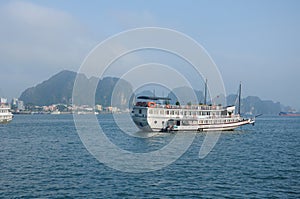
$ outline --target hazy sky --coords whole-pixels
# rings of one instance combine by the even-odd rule
[[[188,35],[201,44],[208,52],[219,68],[223,77],[227,93],[236,93],[239,81],[244,83],[244,96],[255,95],[263,99],[270,99],[300,109],[300,1],[279,0],[217,1],[141,1],[66,1],[57,0],[37,1],[9,1],[1,0],[0,5],[0,95],[8,98],[19,97],[22,91],[27,88],[35,85],[64,69],[77,71],[81,63],[89,51],[97,44],[108,37],[125,30],[138,27],[155,26],[175,29]]]

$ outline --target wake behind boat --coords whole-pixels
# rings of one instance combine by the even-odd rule
[[[241,117],[240,112],[240,104],[237,115],[235,113],[235,106],[228,106],[224,107],[220,105],[189,105],[183,106],[164,103],[171,100],[170,98],[160,97],[141,96],[137,98],[137,103],[133,107],[131,114],[133,120],[137,127],[145,131],[219,131],[232,130],[240,126],[248,124],[254,124],[255,119]],[[240,103],[240,96],[239,98],[239,105]]]

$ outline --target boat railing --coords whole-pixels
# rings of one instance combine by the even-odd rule
[[[155,108],[172,109],[182,109],[199,110],[222,110],[223,108],[222,106],[216,105],[187,105],[183,106],[177,105],[168,105],[156,104],[152,106],[151,107],[151,108]],[[136,104],[136,106],[144,107],[148,107],[147,103],[138,103],[140,104]]]
[[[195,119],[236,119],[240,118],[240,115],[219,115],[215,116],[207,115],[208,116],[202,115],[204,116],[200,115],[180,115],[182,119],[184,116],[184,118]]]
[[[0,108],[6,109],[10,109],[9,105],[2,103],[0,104]]]
[[[241,118],[240,115],[202,115],[194,114],[190,115],[186,114],[180,114],[176,113],[172,114],[162,114],[158,112],[156,113],[149,113],[150,118],[151,117],[155,117],[160,116],[176,119],[192,119],[197,120],[201,119],[205,120],[206,119],[210,120],[217,119],[239,119]]]

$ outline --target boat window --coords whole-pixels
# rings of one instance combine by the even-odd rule
[[[166,115],[169,115],[169,110],[167,110],[166,113]]]
[[[149,114],[153,114],[153,112],[150,108],[149,113]]]
[[[164,113],[164,111],[162,110],[160,110],[160,114],[163,115]]]
[[[174,115],[174,111],[171,111],[170,114],[173,115]]]
[[[139,108],[139,114],[143,113],[142,112],[141,108],[140,110]]]

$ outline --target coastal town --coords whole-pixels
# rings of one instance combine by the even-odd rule
[[[12,113],[15,114],[90,114],[111,113],[116,113],[129,112],[129,108],[128,110],[121,110],[120,108],[111,106],[105,107],[99,104],[97,104],[93,107],[92,107],[88,105],[83,105],[61,104],[53,104],[49,105],[39,106],[32,104],[27,104],[25,105],[23,101],[18,99],[19,98],[13,98],[9,104],[9,101],[5,98],[0,98],[0,102],[1,104],[5,104],[9,106]]]

